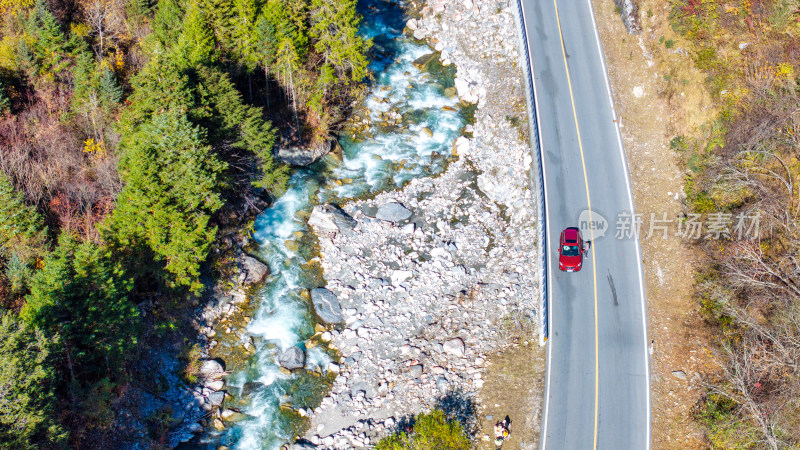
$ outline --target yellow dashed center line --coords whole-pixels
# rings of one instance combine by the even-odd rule
[[[590,230],[592,261],[592,267],[594,298],[595,361],[595,384],[594,407],[594,420],[593,449],[597,450],[598,424],[599,384],[599,357],[598,334],[598,303],[597,288],[596,265],[593,227],[590,226]],[[558,10],[557,1],[553,0],[554,2],[555,12],[566,73],[570,97],[577,136],[586,190],[588,210],[592,211],[584,154],[571,82],[571,79],[566,54]]]

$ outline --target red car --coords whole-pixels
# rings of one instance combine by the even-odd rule
[[[559,248],[559,269],[563,271],[572,272],[580,271],[582,265],[584,249],[584,243],[579,228],[571,227],[565,229],[561,234]]]

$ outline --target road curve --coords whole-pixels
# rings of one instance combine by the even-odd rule
[[[617,221],[634,212],[629,176],[590,0],[520,0],[522,11],[520,16],[527,40],[530,70],[533,75],[533,103],[541,152],[545,190],[547,241],[547,302],[549,306],[549,338],[547,342],[547,378],[540,445],[541,449],[650,449],[650,429],[649,362],[647,350],[646,311],[639,244],[637,238],[616,239]],[[576,274],[558,271],[557,251],[560,232],[566,227],[579,226],[579,215],[589,209],[608,221],[605,230],[584,231],[584,239],[593,241],[582,270]]]

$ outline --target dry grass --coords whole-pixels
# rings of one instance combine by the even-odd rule
[[[479,394],[479,416],[478,449],[494,450],[493,425],[508,415],[511,420],[511,433],[503,448],[528,449],[538,449],[545,370],[545,351],[535,342],[535,335],[529,340],[525,340],[521,337],[514,338],[511,345],[505,350],[489,357],[487,361],[487,371],[484,377],[485,383]]]

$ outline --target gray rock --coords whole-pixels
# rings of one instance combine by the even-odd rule
[[[259,382],[247,382],[242,386],[241,393],[241,397],[245,397],[259,390],[264,387],[264,384]]]
[[[311,296],[313,305],[318,316],[326,323],[338,323],[343,320],[342,313],[342,309],[337,297],[330,291],[324,288],[316,288],[311,290]]]
[[[221,378],[227,374],[222,363],[217,360],[207,360],[203,361],[198,372],[199,378],[208,379],[217,379]]]
[[[233,422],[237,422],[249,418],[249,416],[240,412],[229,409],[224,409],[220,415],[224,421]]]
[[[422,375],[423,371],[423,366],[418,364],[410,367],[410,373],[411,377],[415,378],[419,378]]]
[[[221,407],[224,401],[225,397],[225,391],[211,391],[206,394],[207,403],[214,407]]]
[[[323,142],[309,147],[297,147],[293,146],[287,147],[280,147],[277,152],[276,157],[281,161],[294,166],[308,166],[326,154],[329,153],[334,146],[335,139],[331,138]]]
[[[451,270],[452,273],[457,276],[466,276],[467,274],[467,269],[462,265],[455,265]]]
[[[465,352],[465,344],[461,338],[456,338],[443,342],[443,348],[444,352],[458,357],[464,356]]]
[[[198,423],[192,423],[187,426],[187,430],[191,433],[196,434],[203,432],[203,426]]]
[[[297,346],[292,346],[281,353],[279,360],[279,364],[283,367],[290,370],[299,369],[304,367],[305,363],[305,354],[301,348]]]
[[[438,55],[434,53],[430,53],[422,56],[416,59],[412,64],[416,67],[421,71],[426,72],[430,72],[432,67],[438,62]]]
[[[242,284],[250,285],[262,282],[267,275],[269,275],[270,271],[267,265],[256,259],[250,256],[245,255],[242,262],[242,269],[245,276]]]
[[[390,202],[379,207],[375,217],[378,219],[393,222],[397,222],[408,219],[412,214],[412,212],[399,203],[395,202]]]
[[[339,232],[349,236],[357,224],[355,220],[337,206],[332,204],[315,205],[308,220],[308,224],[314,228],[317,233],[322,234],[334,235]]]
[[[677,370],[671,372],[673,376],[681,380],[687,380],[687,376],[685,372],[682,370]]]
[[[633,0],[615,0],[615,4],[620,14],[624,24],[629,34],[638,34],[641,30],[638,14],[638,4]]]
[[[439,376],[436,382],[436,386],[440,393],[445,393],[447,390],[449,386],[449,382],[448,381],[444,376]]]
[[[221,380],[209,380],[205,382],[204,381],[204,386],[212,390],[217,391],[222,390],[224,386],[224,382]]]

